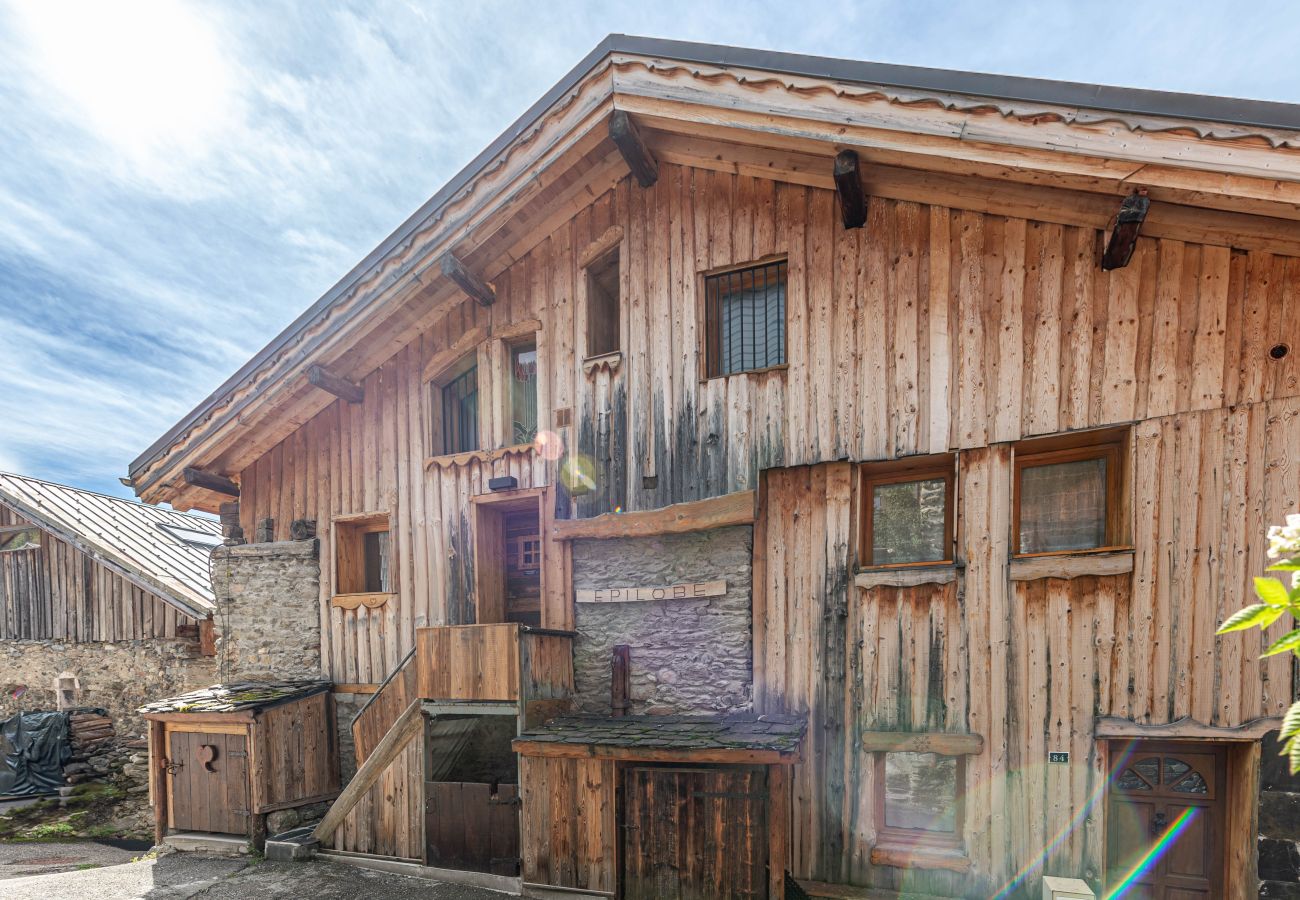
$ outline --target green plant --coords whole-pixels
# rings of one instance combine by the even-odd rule
[[[1280,561],[1269,567],[1269,571],[1292,572],[1289,590],[1280,578],[1258,577],[1254,579],[1255,592],[1261,602],[1240,610],[1223,623],[1218,634],[1255,628],[1266,629],[1284,615],[1289,615],[1294,623],[1300,626],[1300,514],[1287,515],[1286,525],[1270,527],[1268,534],[1269,545],[1268,556]],[[1292,774],[1300,773],[1300,699],[1297,699],[1285,715],[1279,736],[1284,742],[1283,754],[1288,756]],[[1289,652],[1300,658],[1300,627],[1295,627],[1268,647],[1263,653],[1264,657]]]

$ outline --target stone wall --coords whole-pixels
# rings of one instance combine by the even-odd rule
[[[119,737],[143,737],[146,728],[136,711],[143,703],[209,685],[217,681],[215,659],[199,655],[198,641],[155,639],[116,643],[83,643],[52,641],[0,641],[0,719],[23,710],[56,709],[55,683],[58,676],[67,671],[77,676],[80,689],[76,703],[80,706],[102,707],[109,712]],[[27,689],[18,700],[13,695],[23,685]]]
[[[216,626],[218,671],[221,681],[292,679],[321,677],[318,541],[314,540],[278,542],[217,547],[212,556],[213,587],[217,600]]]
[[[613,645],[631,645],[630,689],[633,713],[722,713],[752,709],[752,527],[742,526],[686,534],[644,538],[575,541],[572,550],[574,587],[581,590],[620,587],[654,587],[722,579],[727,583],[726,595],[704,599],[577,604],[574,656],[577,704],[583,712],[608,713],[610,708],[610,660]]]
[[[1261,788],[1259,812],[1259,876],[1261,881],[1259,897],[1274,900],[1300,900],[1300,776],[1290,774],[1286,758],[1278,754],[1282,747],[1273,734],[1264,741],[1261,762]]]

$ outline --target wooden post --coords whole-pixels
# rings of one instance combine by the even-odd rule
[[[308,370],[307,376],[309,383],[353,404],[358,404],[364,401],[364,388],[320,365],[311,365]]]
[[[630,645],[615,645],[612,650],[611,673],[611,711],[613,716],[620,717],[628,715],[630,708]]]
[[[767,766],[769,801],[768,812],[769,816],[768,827],[769,837],[768,860],[769,887],[768,892],[769,900],[785,900],[785,872],[788,866],[789,830],[789,787],[787,778],[788,768],[780,763]]]
[[[168,805],[167,766],[170,762],[166,757],[165,726],[162,722],[150,720],[148,735],[150,771],[150,786],[153,800],[154,818],[154,834],[155,846],[162,844],[166,835],[168,820]]]
[[[475,274],[467,269],[457,257],[448,251],[440,258],[439,263],[442,273],[457,285],[470,297],[482,306],[487,307],[492,305],[496,298],[494,289]]]
[[[867,207],[866,196],[862,180],[859,156],[855,150],[845,148],[835,158],[833,169],[833,177],[840,206],[842,222],[845,229],[861,228],[865,223],[867,216]]]
[[[183,480],[188,484],[230,496],[239,497],[240,493],[239,485],[229,478],[192,467],[185,467],[183,471]]]
[[[616,110],[611,118],[609,128],[610,136],[642,188],[649,188],[655,184],[658,176],[657,161],[644,142],[633,122],[625,111]]]

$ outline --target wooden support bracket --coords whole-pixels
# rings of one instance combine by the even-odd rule
[[[314,365],[309,366],[307,377],[309,383],[352,404],[358,404],[364,401],[364,388],[320,365]]]
[[[656,183],[658,175],[657,161],[645,143],[636,127],[626,112],[618,109],[612,115],[609,125],[609,136],[618,149],[641,187],[648,188]]]
[[[1127,266],[1134,252],[1139,231],[1149,211],[1150,203],[1146,189],[1138,189],[1122,201],[1112,234],[1101,260],[1101,270],[1108,271]]]
[[[240,497],[240,490],[239,485],[227,477],[211,473],[192,467],[185,467],[183,471],[183,479],[186,484],[234,497]]]
[[[462,291],[481,305],[485,307],[491,306],[495,302],[496,296],[493,287],[465,267],[463,263],[452,252],[447,252],[439,259],[439,265],[443,274],[460,287]]]
[[[835,156],[833,168],[833,178],[840,207],[842,222],[845,229],[861,228],[865,223],[867,216],[867,200],[862,178],[858,153],[852,149],[844,149]]]

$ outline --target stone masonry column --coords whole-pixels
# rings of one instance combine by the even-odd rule
[[[216,615],[218,676],[222,682],[320,678],[322,672],[319,597],[320,570],[318,540],[311,540],[220,546],[212,554],[213,583],[217,606]]]

